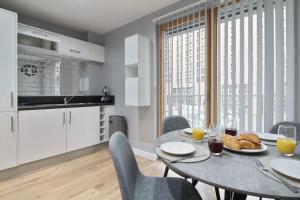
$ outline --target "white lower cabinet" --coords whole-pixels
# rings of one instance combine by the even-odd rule
[[[37,110],[19,111],[19,164],[22,164],[42,159],[79,149],[95,145],[100,143],[100,128],[99,124],[100,118],[100,110],[98,106],[93,107],[87,107],[67,108],[55,109]],[[1,148],[9,148],[16,144],[16,142],[12,137],[6,140],[7,135],[3,140],[0,134],[0,151],[0,159],[2,153],[6,155],[7,151],[2,150]],[[10,119],[9,116],[6,121],[3,121],[5,125],[10,125]],[[5,133],[10,134],[10,126],[8,128]],[[9,141],[8,143],[2,144],[1,141]],[[11,160],[7,160],[8,164],[12,165]]]
[[[13,167],[17,165],[17,120],[15,112],[0,112],[0,125],[1,129],[0,134],[0,170],[1,170]]]
[[[46,110],[39,110],[19,111],[19,164],[23,164],[29,162],[64,153],[66,152],[66,109],[48,109]]]
[[[100,140],[100,128],[99,124],[100,116],[99,107],[80,107],[78,108],[68,108],[67,111],[67,146],[67,150],[68,152],[97,144],[99,144]]]

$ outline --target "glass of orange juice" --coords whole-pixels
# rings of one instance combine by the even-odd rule
[[[280,125],[278,129],[278,134],[282,136],[277,139],[277,148],[279,152],[286,156],[293,156],[295,152],[297,143],[296,140],[296,127],[292,126],[284,125]]]
[[[193,128],[193,130],[192,134],[195,142],[202,142],[204,138],[205,133],[204,130],[205,129],[199,128]]]

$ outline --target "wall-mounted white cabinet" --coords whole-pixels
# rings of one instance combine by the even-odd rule
[[[87,61],[91,61],[103,63],[104,61],[104,47],[96,44],[90,43],[85,41],[70,37],[59,34],[54,33],[34,27],[23,24],[18,24],[18,46],[20,50],[24,50],[28,52],[39,53],[49,55],[53,55],[75,59]]]
[[[92,61],[103,63],[105,62],[104,56],[105,52],[105,51],[104,47],[96,44],[90,43],[89,42],[90,51],[89,56],[89,60]]]
[[[0,112],[5,111],[11,112],[17,110],[17,89],[16,91],[17,85],[16,77],[17,71],[17,14],[0,8],[0,25],[1,29],[0,34],[0,67],[1,71],[0,76],[0,92],[1,96],[0,101]]]
[[[66,152],[66,109],[49,109],[47,110],[38,110],[20,111],[19,114],[19,164],[21,164],[45,158],[56,155],[61,154]]]
[[[77,108],[68,108],[67,111],[67,151],[71,151],[94,145],[98,144],[100,141],[100,128],[99,124],[100,118],[100,114],[99,107],[79,107]]]
[[[17,120],[15,112],[0,112],[0,125],[1,129],[0,134],[0,170],[6,169],[17,165],[17,139],[18,135],[17,124]]]
[[[69,56],[77,58],[89,59],[90,50],[89,43],[84,41],[73,38],[68,37],[64,36],[60,36],[60,42],[58,46],[58,53],[62,55]]]
[[[151,94],[150,87],[150,40],[144,36],[136,34],[132,36],[125,38],[125,106],[150,106],[150,92]]]

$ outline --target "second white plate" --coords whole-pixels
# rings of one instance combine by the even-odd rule
[[[161,150],[167,153],[177,155],[184,155],[193,153],[196,150],[194,146],[190,144],[183,142],[166,142],[168,143],[164,143],[160,145]]]
[[[274,159],[269,162],[270,166],[276,171],[282,174],[292,178],[300,180],[300,161],[296,160],[286,159]]]
[[[277,141],[278,138],[282,138],[283,136],[281,135],[269,133],[258,133],[259,138],[263,140],[270,141],[275,141],[273,142]]]

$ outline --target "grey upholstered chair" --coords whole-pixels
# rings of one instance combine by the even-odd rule
[[[279,122],[274,125],[273,126],[270,130],[269,132],[275,134],[277,134],[279,126],[282,125],[286,125],[295,126],[296,128],[297,140],[300,140],[300,123],[298,122],[286,121],[282,121],[284,122]]]
[[[190,183],[183,179],[178,178],[152,177],[146,176],[141,173],[139,169],[136,161],[131,147],[127,139],[124,134],[120,132],[115,132],[111,137],[109,143],[109,147],[119,182],[122,198],[124,200],[201,200],[201,197],[198,192]]]
[[[190,128],[190,126],[186,118],[185,118],[181,116],[168,116],[170,117],[166,117],[163,122],[163,133],[171,132],[171,131],[183,129],[188,128]]]
[[[165,118],[164,117],[163,126],[163,134],[173,131],[188,128],[190,128],[190,126],[186,118],[185,118],[181,116],[170,116]],[[166,165],[164,173],[164,177],[167,177],[169,169]]]

